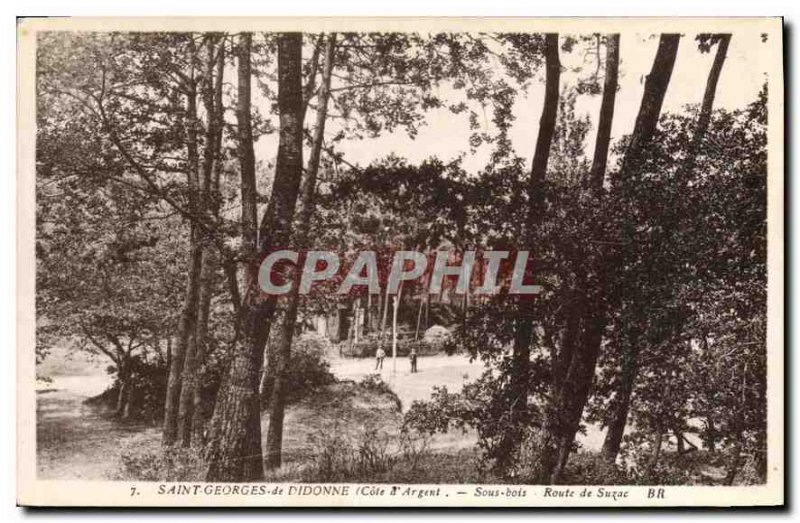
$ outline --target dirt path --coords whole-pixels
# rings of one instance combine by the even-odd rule
[[[121,450],[126,440],[147,431],[158,430],[141,424],[120,422],[101,409],[83,403],[97,387],[86,385],[99,380],[96,376],[73,376],[56,380],[46,388],[37,392],[37,470],[39,479],[112,479],[119,471]]]
[[[41,479],[111,479],[119,474],[121,450],[135,438],[158,440],[158,428],[140,423],[121,422],[113,418],[108,411],[84,404],[84,400],[101,392],[108,386],[109,376],[99,368],[86,375],[52,376],[53,382],[41,384],[37,396],[37,471]],[[419,373],[411,374],[408,358],[398,358],[396,372],[391,358],[385,359],[383,371],[376,371],[374,359],[335,359],[330,362],[332,371],[338,379],[358,381],[371,374],[381,374],[382,378],[395,392],[401,401],[404,413],[414,401],[428,399],[434,386],[446,386],[450,392],[459,392],[464,384],[479,377],[485,369],[481,363],[470,363],[468,358],[462,355],[448,356],[440,355],[419,358]],[[439,450],[457,450],[473,446],[478,441],[474,430],[466,434],[454,433],[435,436],[432,447]],[[578,439],[586,448],[597,449],[602,443],[602,433],[597,427],[589,426],[586,435],[579,435]]]

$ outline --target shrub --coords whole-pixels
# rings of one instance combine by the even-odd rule
[[[413,430],[403,426],[400,436],[400,450],[402,461],[408,465],[411,471],[417,471],[422,463],[426,461],[430,455],[430,444],[433,437],[429,434]]]
[[[378,477],[370,478],[372,482],[400,484],[494,484],[503,483],[504,479],[489,474],[482,468],[480,452],[473,448],[466,448],[453,452],[428,452],[421,458],[415,467],[412,462],[405,459],[400,460],[389,472]]]
[[[162,448],[158,445],[154,448],[142,447],[136,446],[128,447],[122,451],[121,456],[123,475],[123,479],[138,481],[196,481],[201,479],[205,472],[205,464],[198,449],[178,447]]]
[[[354,439],[347,436],[337,428],[331,431],[318,431],[312,438],[313,449],[311,463],[304,471],[302,475],[303,480],[315,482],[340,482],[354,480],[362,481],[366,478],[390,470],[397,460],[397,455],[389,451],[390,438],[387,434],[374,428],[367,428]]]
[[[325,339],[315,336],[304,336],[297,339],[292,349],[291,356],[287,368],[286,387],[287,401],[293,403],[298,401],[317,388],[334,383],[335,379],[325,358],[327,348]],[[262,408],[267,408],[269,404],[269,395],[274,378],[271,373],[273,369],[269,369],[265,378],[265,393],[262,399]]]
[[[129,383],[130,391],[130,402],[128,410],[130,418],[153,422],[163,419],[163,410],[166,397],[166,388],[168,372],[165,362],[159,360],[151,361],[145,361],[137,357],[131,358]],[[85,404],[115,408],[121,384],[118,376],[116,376],[111,386],[102,393],[86,400]],[[108,367],[108,373],[116,373],[116,367]]]
[[[374,374],[369,374],[364,376],[358,384],[361,387],[369,391],[381,394],[386,394],[395,395],[389,385],[383,381],[382,376],[376,373]]]
[[[615,464],[609,463],[600,453],[586,452],[579,452],[571,455],[562,475],[562,483],[567,484],[612,485],[619,485],[632,484],[633,480],[628,476],[623,468]]]
[[[389,452],[390,437],[386,433],[381,432],[374,428],[367,428],[359,435],[354,455],[354,473],[353,478],[365,477],[390,470],[398,458],[396,454]]]
[[[437,344],[441,344],[447,341],[452,337],[451,332],[447,328],[440,325],[434,325],[427,329],[424,334],[423,340],[428,343],[433,345]]]
[[[430,305],[429,320],[432,325],[452,325],[458,322],[462,317],[461,304],[456,305],[451,303],[431,303]]]
[[[630,484],[647,485],[687,485],[700,483],[704,481],[700,470],[707,465],[710,455],[706,452],[698,451],[680,455],[662,448],[658,462],[652,464],[653,450],[652,436],[646,431],[639,431],[635,430],[625,436],[620,451],[620,456],[627,467]]]
[[[392,435],[373,427],[367,427],[355,436],[349,436],[337,427],[328,431],[319,431],[312,436],[312,462],[301,472],[301,480],[309,482],[328,482],[365,481],[388,482],[399,480],[406,482],[411,478],[425,478],[439,471],[426,466],[433,455],[429,452],[430,436],[411,431],[404,430],[398,435]]]
[[[316,482],[327,482],[346,481],[350,476],[350,464],[352,449],[349,441],[336,430],[332,431],[319,431],[311,437],[313,449],[310,466],[303,471],[302,480]]]
[[[742,467],[735,478],[735,484],[740,485],[762,485],[766,483],[765,470],[763,466],[758,462],[758,458],[753,456],[747,456]]]

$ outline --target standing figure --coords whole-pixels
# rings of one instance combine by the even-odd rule
[[[376,355],[376,365],[375,370],[381,369],[381,371],[383,367],[383,363],[385,356],[385,352],[382,347],[381,349],[380,346],[377,350]]]
[[[417,349],[413,347],[409,356],[410,357],[411,369],[411,373],[416,373],[417,371]]]

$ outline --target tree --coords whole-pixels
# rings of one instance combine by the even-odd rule
[[[202,250],[199,239],[198,226],[191,222],[189,231],[190,240],[185,297],[181,313],[176,344],[173,352],[168,380],[163,435],[163,445],[171,445],[177,441],[179,424],[186,426],[186,422],[179,419],[181,404],[182,377],[185,376],[184,365],[187,354],[193,355],[195,351],[198,305],[199,283],[202,264]],[[185,170],[187,178],[188,196],[188,210],[195,215],[198,211],[198,199],[200,186],[199,173],[199,158],[197,138],[197,90],[198,80],[195,69],[195,60],[196,48],[193,36],[188,37],[189,70],[184,81],[186,104],[186,113],[184,117],[186,153],[186,163]]]
[[[591,168],[590,187],[595,194],[601,194],[605,177],[610,144],[611,126],[613,121],[616,93],[618,86],[619,52],[620,38],[619,33],[606,37],[606,63],[604,84],[593,159]]]
[[[332,147],[344,139],[360,139],[402,126],[413,137],[421,124],[423,111],[443,104],[432,92],[432,87],[438,83],[467,77],[480,86],[490,82],[479,65],[489,56],[482,44],[458,35],[434,35],[425,37],[415,34],[363,34],[347,33],[339,36],[340,43],[335,46],[322,35],[316,35],[311,59],[304,66],[306,72],[303,101],[303,116],[315,97],[316,126],[309,140],[311,152],[304,185],[303,209],[295,227],[295,244],[302,247],[313,239],[317,244],[324,242],[319,233],[315,239],[307,230],[315,212],[314,190],[322,152],[326,152],[335,167],[340,164],[350,165]],[[288,361],[301,301],[293,294],[288,299],[281,331],[266,360],[270,368],[263,373],[273,379],[281,375],[283,362]],[[280,443],[282,438],[283,396],[278,379],[270,383],[265,380],[264,385],[271,390],[267,466],[273,468],[280,465]],[[326,145],[324,135],[327,120],[335,122],[338,130]],[[486,93],[474,92],[473,96],[482,103],[499,98]],[[339,301],[335,304],[338,314],[346,318],[342,311],[351,307]],[[388,295],[383,301],[383,326],[388,316]],[[472,51],[469,59],[462,55],[466,50]],[[316,83],[316,73],[320,74],[319,90]]]
[[[645,336],[638,355],[639,368],[630,406],[630,447],[643,440],[651,450],[644,466],[658,473],[661,441],[670,436],[680,443],[684,433],[695,432],[702,437],[707,451],[722,452],[732,479],[742,465],[740,449],[745,447],[761,479],[764,475],[763,417],[758,412],[765,406],[763,377],[757,377],[765,358],[764,331],[764,215],[764,124],[763,99],[741,111],[714,111],[704,142],[709,144],[726,143],[727,148],[703,147],[691,178],[680,178],[684,158],[693,148],[696,118],[686,115],[662,116],[655,147],[648,156],[646,172],[658,173],[638,197],[640,207],[655,198],[668,204],[648,218],[648,226],[681,220],[680,229],[671,235],[671,241],[646,254],[646,262],[667,272],[668,289],[658,291],[658,307],[647,308],[647,321],[641,324]],[[596,401],[601,421],[615,405],[600,397]],[[601,376],[601,391],[617,386],[615,372]],[[609,349],[605,369],[615,368],[623,355]]]
[[[655,338],[647,331],[653,331],[653,327],[646,327],[653,322],[642,322],[647,315],[644,311],[648,310],[646,306],[633,305],[639,312],[638,320],[629,317],[631,325],[645,325],[644,329],[635,326],[632,328],[634,339],[622,358],[622,377],[616,405],[617,410],[610,423],[609,430],[604,446],[604,452],[608,460],[615,459],[624,430],[636,376],[639,372],[641,344],[653,344],[657,346],[666,341],[674,339],[674,332],[680,332],[684,330],[679,324],[663,331],[666,338]],[[698,39],[701,43],[701,50],[710,43],[719,42],[718,50],[707,81],[703,100],[693,135],[675,179],[677,193],[685,191],[709,123],[716,87],[724,60],[730,35],[701,35]],[[674,232],[682,229],[685,213],[676,213],[662,217],[663,227],[669,231],[663,239],[654,238],[655,244],[672,250],[658,254],[652,253],[649,263],[652,268],[644,270],[666,272],[674,274],[670,279],[674,281],[682,279],[680,273],[687,257],[693,254],[685,251],[687,243],[676,237]],[[671,300],[665,288],[659,301]],[[654,297],[644,298],[643,303],[653,302]],[[657,311],[653,311],[650,317],[657,317]],[[661,426],[656,432],[665,430]]]
[[[697,37],[701,52],[706,52],[710,50],[710,46],[717,42],[717,51],[707,79],[705,90],[690,149],[684,161],[682,176],[690,176],[695,164],[696,158],[708,128],[710,122],[717,86],[726,57],[731,35],[727,34],[716,34],[712,35],[702,34]]]
[[[648,74],[640,107],[632,134],[616,179],[623,201],[633,189],[634,182],[639,179],[638,168],[646,149],[650,143],[655,132],[664,98],[672,73],[679,43],[680,35],[670,34],[662,34],[650,74]],[[640,341],[634,316],[639,313],[632,309],[625,296],[620,296],[623,309],[619,327],[627,331],[621,341],[625,356],[622,363],[620,385],[616,409],[609,423],[608,430],[603,446],[603,452],[607,459],[613,462],[616,458],[625,428],[630,401],[637,370],[637,353]],[[634,222],[631,215],[625,222],[621,231],[623,243],[634,239]],[[621,251],[622,260],[630,259],[633,254],[628,248]]]
[[[194,68],[193,35],[183,33],[169,34],[105,35],[87,33],[74,35],[53,34],[44,39],[39,56],[43,99],[72,110],[83,119],[100,146],[103,160],[109,167],[98,173],[106,182],[161,201],[191,221],[198,218],[194,210],[196,194],[190,187],[195,181],[197,142],[191,98],[193,84],[190,73]],[[192,332],[190,328],[182,329],[177,345],[183,346]],[[184,307],[184,319],[191,320],[191,308]],[[177,397],[174,393],[167,405],[176,406]],[[179,183],[177,177],[184,174],[188,183]],[[186,95],[186,105],[181,104],[181,95]],[[167,423],[168,437],[173,424]]]
[[[302,109],[301,60],[302,38],[300,34],[286,33],[278,36],[278,107],[280,118],[280,135],[275,178],[269,204],[261,219],[256,243],[251,242],[254,238],[255,201],[253,168],[252,141],[246,120],[250,112],[249,89],[250,35],[243,35],[239,54],[240,80],[239,87],[240,113],[244,120],[240,124],[240,160],[242,164],[243,214],[242,225],[246,231],[245,254],[246,260],[244,293],[241,302],[240,326],[241,340],[232,348],[229,368],[218,393],[206,453],[208,464],[206,479],[210,481],[238,481],[263,479],[263,466],[260,424],[259,375],[263,362],[263,354],[276,304],[276,296],[262,296],[258,286],[258,262],[273,249],[288,243],[302,174]]]
[[[578,261],[574,269],[578,276],[576,289],[577,305],[571,312],[583,318],[568,319],[567,332],[577,330],[576,321],[583,325],[579,334],[568,334],[567,339],[575,337],[576,348],[563,347],[556,363],[554,382],[557,386],[554,395],[558,399],[559,417],[558,461],[551,474],[551,482],[559,483],[571,451],[584,409],[588,399],[595,373],[596,365],[607,323],[607,256],[602,255]],[[617,85],[619,61],[619,33],[606,37],[606,71],[594,153],[590,174],[589,190],[596,202],[598,209],[603,207],[604,184]],[[594,226],[591,232],[602,233],[603,229]],[[581,264],[588,265],[588,271],[582,268]],[[594,284],[589,284],[590,278],[594,278]]]
[[[195,267],[196,260],[193,255],[190,276],[190,283],[195,285],[191,296],[187,295],[187,302],[194,305],[194,332],[190,337],[183,359],[183,367],[181,371],[177,434],[183,447],[201,443],[205,419],[200,404],[199,384],[207,350],[207,344],[210,307],[217,267],[217,257],[213,243],[207,236],[201,236],[196,240],[200,268]],[[222,100],[222,89],[224,69],[225,38],[214,34],[204,35],[205,45],[205,65],[201,80],[202,101],[206,119],[203,154],[199,170],[197,206],[198,213],[211,215],[218,219],[219,189],[219,175],[222,161],[221,152],[223,113]],[[200,229],[194,225],[196,235]]]
[[[280,467],[286,390],[285,385],[286,375],[299,307],[299,280],[300,272],[294,268],[288,281],[294,282],[286,306],[277,353],[278,357],[274,382],[270,398],[270,419],[267,443],[266,468],[271,469]],[[333,33],[325,39],[323,70],[318,101],[315,130],[302,193],[302,206],[295,230],[295,244],[299,250],[307,247],[311,222],[315,209],[315,194],[327,114],[327,110],[337,35]]]
[[[561,68],[558,52],[559,46],[557,33],[547,33],[545,37],[544,49],[546,73],[545,86],[545,95],[528,188],[528,206],[525,233],[525,246],[533,250],[533,258],[538,259],[535,247],[538,229],[544,216],[544,207],[545,183],[550,149],[555,131],[559,94],[559,83]],[[527,424],[527,415],[530,377],[528,368],[530,364],[530,349],[535,319],[532,304],[520,303],[522,315],[517,326],[512,359],[511,392],[516,404],[512,404],[512,425],[523,427]],[[541,467],[546,475],[552,467],[551,454],[553,442],[546,436],[542,444]]]
[[[106,179],[106,172],[118,170],[119,165],[105,155],[101,143],[82,138],[95,132],[91,121],[79,117],[63,126],[61,117],[62,99],[48,99],[39,115],[37,129],[37,224],[36,245],[37,267],[37,351],[40,358],[50,346],[63,346],[108,358],[118,382],[116,414],[121,417],[137,417],[131,400],[137,393],[135,382],[137,361],[163,362],[177,318],[174,312],[179,306],[176,292],[180,283],[179,260],[175,255],[184,245],[180,236],[170,233],[177,220],[146,195],[131,192]]]

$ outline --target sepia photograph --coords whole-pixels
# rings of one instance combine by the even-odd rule
[[[784,504],[783,233],[783,22],[781,18],[606,19],[68,18],[18,20],[18,504],[54,506],[685,506],[780,505]]]

